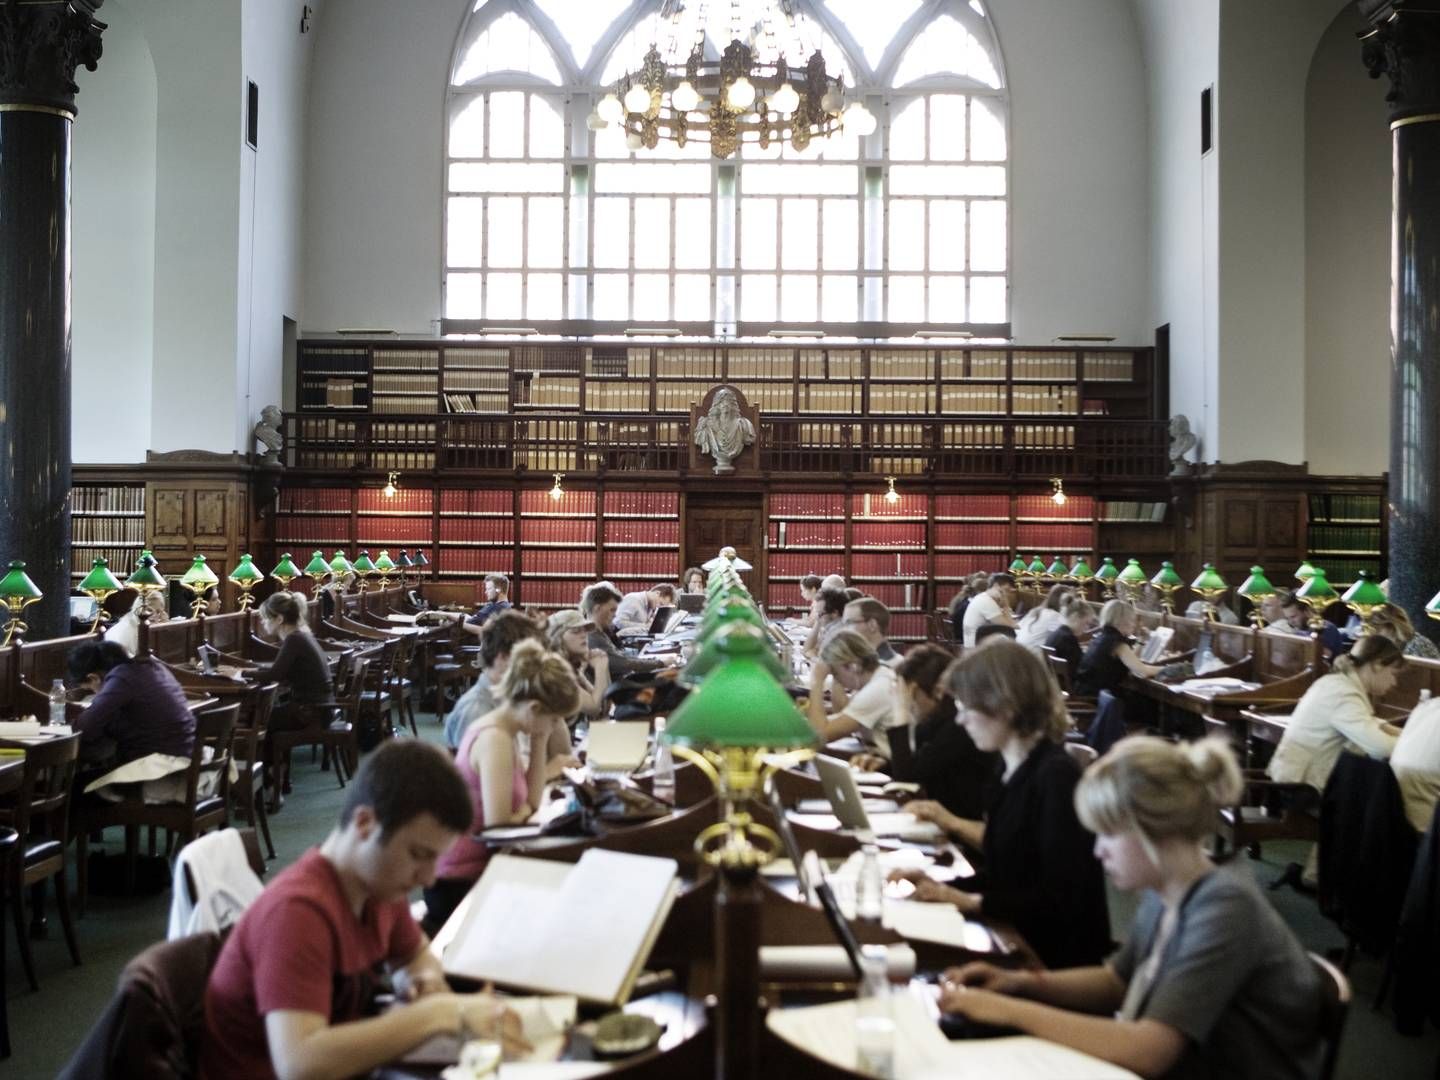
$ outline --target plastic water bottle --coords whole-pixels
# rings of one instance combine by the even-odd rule
[[[1432,694],[1431,690],[1428,688],[1422,688],[1419,692],[1419,699],[1416,707],[1426,705],[1431,700]]]
[[[58,726],[66,724],[66,693],[62,680],[57,678],[53,680],[48,696],[48,725]]]
[[[856,1038],[858,1070],[881,1080],[895,1080],[895,1028],[885,946],[864,946],[862,953],[862,974],[857,993],[857,1021]]]
[[[675,796],[675,768],[671,747],[663,738],[665,730],[665,718],[656,716],[654,723],[655,745],[652,785],[652,792],[658,798],[673,803]]]
[[[857,882],[855,911],[858,919],[877,923],[881,921],[883,910],[883,879],[879,862],[877,848],[872,844],[866,844],[862,850],[862,859]]]

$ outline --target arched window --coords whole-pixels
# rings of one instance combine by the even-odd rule
[[[660,0],[477,0],[462,29],[452,61],[447,107],[444,325],[451,330],[520,325],[573,334],[612,332],[628,326],[681,326],[697,334],[755,334],[776,326],[823,327],[832,333],[884,338],[932,325],[1009,333],[1008,93],[996,37],[980,0],[792,0],[849,96],[863,100],[880,121],[873,135],[840,132],[798,151],[789,145],[744,143],[732,158],[715,160],[702,140],[633,151],[616,124],[594,130],[588,120],[597,101],[638,65],[657,35]],[[718,56],[756,0],[712,4],[703,33],[707,55]],[[776,44],[761,34],[754,45],[762,55]]]

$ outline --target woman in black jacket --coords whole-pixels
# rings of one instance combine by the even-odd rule
[[[259,609],[261,624],[267,636],[279,637],[280,649],[271,664],[258,668],[253,677],[260,681],[281,683],[289,687],[288,705],[274,709],[269,726],[274,730],[298,729],[306,724],[300,707],[333,702],[333,683],[327,658],[312,634],[306,621],[307,600],[299,593],[277,592],[266,599]]]

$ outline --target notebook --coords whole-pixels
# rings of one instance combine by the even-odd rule
[[[620,721],[591,723],[589,730],[586,751],[586,762],[593,774],[630,773],[639,768],[644,761],[649,750],[651,724],[647,721]]]

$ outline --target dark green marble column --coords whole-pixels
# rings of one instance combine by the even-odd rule
[[[1371,25],[1361,36],[1363,60],[1372,78],[1386,77],[1393,159],[1391,310],[1392,339],[1389,504],[1389,567],[1391,600],[1407,610],[1418,626],[1433,632],[1423,615],[1424,605],[1440,588],[1440,376],[1440,188],[1440,6],[1408,0],[1359,0],[1359,8]]]
[[[70,183],[71,126],[75,118],[76,67],[95,68],[101,53],[102,24],[93,17],[102,0],[0,0],[0,560],[22,559],[45,598],[26,612],[32,640],[68,633],[68,596],[70,588],[71,384],[71,282]]]

